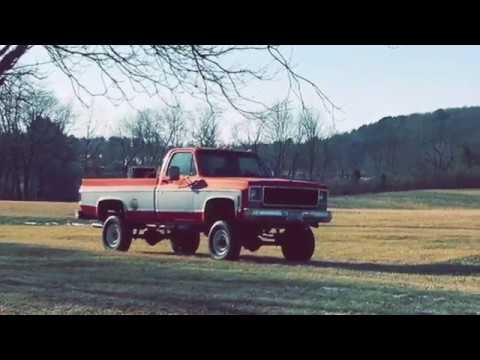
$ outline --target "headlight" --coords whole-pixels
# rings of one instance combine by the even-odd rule
[[[249,201],[255,201],[257,202],[262,201],[262,188],[260,187],[250,187],[249,190]]]

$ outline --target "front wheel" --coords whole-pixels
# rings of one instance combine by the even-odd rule
[[[284,256],[287,261],[304,262],[309,261],[314,254],[315,246],[315,238],[313,232],[309,227],[299,226],[294,226],[286,229],[281,244],[281,249]]]
[[[115,216],[109,216],[105,222],[103,228],[102,239],[103,245],[106,250],[115,251],[120,251],[127,252],[132,242],[132,233],[131,229],[125,222],[121,217]]]
[[[212,226],[208,235],[210,255],[214,260],[238,260],[241,250],[241,243],[234,224],[229,224],[224,221],[217,221]]]

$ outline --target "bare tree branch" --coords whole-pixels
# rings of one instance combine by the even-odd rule
[[[269,106],[247,94],[243,86],[252,81],[268,81],[274,79],[282,72],[286,73],[289,83],[288,95],[292,91],[299,99],[303,107],[302,84],[311,86],[324,104],[333,109],[338,108],[317,85],[294,70],[289,59],[284,56],[278,46],[270,45],[247,46],[191,45],[126,45],[122,46],[102,45],[42,45],[46,50],[51,62],[69,79],[76,97],[88,108],[87,102],[83,96],[105,96],[114,102],[134,100],[131,94],[146,94],[150,96],[158,96],[165,104],[170,105],[169,97],[184,94],[202,98],[212,109],[215,102],[223,102],[244,115],[261,117],[264,112],[273,109]],[[6,45],[0,48],[0,87],[4,83],[9,71],[32,45]],[[267,66],[248,66],[243,62],[234,65],[233,60],[246,56],[254,57],[263,54],[269,56],[270,62]],[[101,82],[97,88],[88,87],[82,75],[86,69],[94,69],[98,74]]]
[[[199,118],[194,121],[194,128],[192,134],[194,145],[205,147],[217,147],[219,138],[218,118],[219,120],[218,113],[209,108],[200,112]]]

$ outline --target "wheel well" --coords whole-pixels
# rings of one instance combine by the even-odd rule
[[[102,200],[98,205],[97,211],[98,219],[102,221],[105,221],[110,215],[115,214],[121,216],[123,216],[124,211],[123,204],[120,200]]]
[[[233,220],[235,217],[235,206],[233,200],[229,199],[211,199],[206,203],[204,213],[204,222],[208,228],[216,221],[221,220]]]

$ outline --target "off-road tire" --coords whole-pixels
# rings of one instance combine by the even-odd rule
[[[310,260],[314,253],[315,249],[315,238],[313,232],[309,227],[301,226],[293,226],[287,228],[284,233],[282,239],[281,248],[283,255],[287,261],[298,262],[306,262]]]
[[[148,230],[143,234],[146,243],[150,246],[152,246],[152,247],[158,244],[162,239],[161,235],[156,231],[154,230]]]
[[[199,247],[200,241],[200,233],[197,231],[179,230],[181,231],[175,231],[170,241],[173,252],[178,255],[185,255],[190,256],[195,254]]]
[[[242,245],[237,226],[233,223],[228,223],[222,220],[218,220],[212,225],[208,234],[209,248],[211,258],[218,260],[238,260],[241,250]]]
[[[130,227],[125,223],[124,219],[116,215],[114,215],[107,218],[103,225],[102,240],[103,245],[106,250],[113,251],[120,251],[124,252],[128,251],[132,241],[132,231]]]

